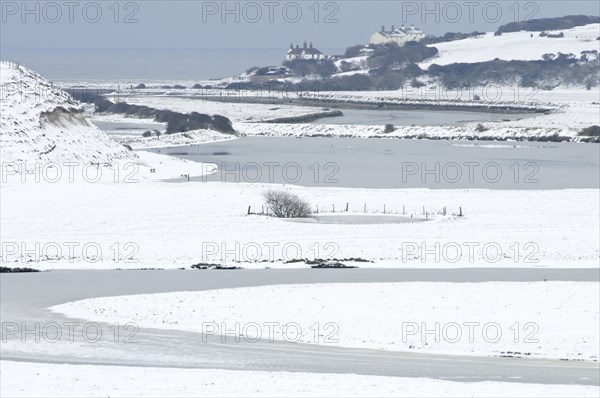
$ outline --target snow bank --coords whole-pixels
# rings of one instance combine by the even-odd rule
[[[86,119],[83,107],[65,92],[34,72],[18,64],[0,61],[0,133],[2,165],[2,186],[10,179],[34,183],[38,189],[43,189],[37,183],[72,183],[77,182],[100,183],[152,181],[162,179],[179,178],[183,174],[200,176],[212,173],[214,168],[203,164],[149,153],[137,153],[113,140]],[[40,191],[34,189],[34,196]],[[201,137],[193,137],[197,142]]]
[[[1,155],[4,162],[26,162],[30,163],[38,161],[57,162],[66,162],[109,163],[115,161],[134,161],[138,158],[134,153],[113,141],[84,118],[82,107],[66,93],[29,69],[13,63],[1,61],[0,66],[1,93],[0,104]]]
[[[495,397],[501,395],[520,397],[560,397],[564,396],[593,397],[598,395],[598,387],[485,382],[469,383],[417,378],[399,378],[375,376],[290,372],[235,371],[226,370],[123,367],[52,364],[0,361],[1,396],[22,397],[52,396],[71,397],[133,397],[137,396],[210,397],[251,396],[272,397],[329,396],[333,397],[362,396],[428,397],[435,396],[460,397]]]
[[[123,143],[128,145],[135,149],[162,148],[197,145],[207,143],[212,143],[232,140],[237,138],[236,136],[220,133],[213,130],[195,130],[183,133],[165,134],[158,136],[135,138],[124,140]]]
[[[403,283],[328,284],[285,285],[190,292],[127,296],[87,299],[50,308],[71,318],[124,324],[130,321],[149,328],[167,328],[217,334],[222,330],[232,331],[249,339],[262,339],[374,349],[484,356],[513,356],[598,361],[600,328],[600,293],[596,282],[546,282],[524,283],[500,282],[476,283],[439,283],[411,282]],[[285,325],[296,325],[287,329]]]
[[[242,121],[247,122],[258,122],[281,118],[304,116],[316,113],[314,107],[291,105],[257,104],[243,103],[243,97],[257,98],[256,97],[267,99],[275,94],[266,90],[255,92],[248,90],[232,90],[218,91],[215,95],[222,92],[225,96],[230,95],[230,97],[223,97],[223,102],[208,101],[206,95],[211,95],[211,90],[198,89],[189,94],[192,98],[180,97],[172,95],[149,95],[145,93],[129,97],[126,102],[133,104],[146,106],[157,109],[164,109],[184,113],[198,112],[209,114],[219,114],[228,118],[234,123]]]

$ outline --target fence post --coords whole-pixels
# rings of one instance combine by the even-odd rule
[[[346,210],[344,211],[348,212],[349,207],[349,203],[347,203],[346,206]]]
[[[251,206],[248,207],[248,211],[247,215],[250,215],[251,213]]]
[[[334,214],[335,212],[335,204],[332,204],[332,208]]]
[[[385,215],[386,213],[386,206],[384,203],[383,212]]]
[[[462,207],[459,207],[459,217],[462,217],[463,215],[462,211]]]

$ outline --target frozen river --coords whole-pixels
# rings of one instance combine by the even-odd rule
[[[600,173],[599,147],[593,144],[565,143],[465,141],[334,138],[246,137],[237,140],[193,146],[153,150],[194,161],[215,163],[220,171],[206,179],[210,181],[293,184],[306,186],[368,188],[494,189],[517,190],[599,188]]]

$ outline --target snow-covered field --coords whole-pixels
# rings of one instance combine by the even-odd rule
[[[8,125],[26,108],[28,123],[2,130],[3,162],[26,161],[25,169],[21,164],[3,164],[1,216],[2,263],[11,266],[27,265],[42,269],[63,268],[102,268],[187,267],[200,262],[227,264],[238,263],[246,267],[307,267],[304,263],[285,263],[296,259],[367,259],[358,266],[393,267],[596,267],[599,259],[598,190],[522,191],[448,190],[379,190],[328,188],[276,187],[259,184],[195,183],[177,184],[150,182],[162,179],[204,175],[216,171],[212,166],[141,152],[130,151],[115,143],[84,119],[85,132],[54,122],[39,130],[39,119],[43,111],[70,106],[72,100],[33,72],[2,63],[3,85],[18,81],[50,90],[50,102],[37,103],[37,98],[21,98],[17,91],[4,91],[2,123]],[[378,225],[299,223],[246,214],[250,205],[255,213],[264,205],[262,193],[269,188],[285,189],[298,193],[316,209],[344,208],[350,202],[349,213],[360,212],[365,208],[381,211],[384,203],[390,213],[405,211],[409,214],[436,213],[446,207],[451,215],[462,207],[468,217],[437,216],[427,222]],[[245,108],[246,104],[230,104],[259,117],[265,106]],[[44,139],[54,143],[57,149],[45,154],[37,144]],[[69,242],[99,250],[70,252]],[[187,107],[184,111],[196,110],[191,100],[174,99]],[[154,137],[139,145],[163,146]],[[85,159],[107,162],[90,168]],[[253,130],[248,124],[238,124],[243,132]],[[217,110],[224,104],[203,102]],[[176,141],[180,136],[168,140],[170,144],[190,143]],[[283,125],[271,125],[271,132],[277,132]],[[62,162],[79,160],[73,168]],[[114,153],[124,156],[121,162],[115,162]],[[269,245],[273,242],[280,244],[273,250]],[[253,131],[266,126],[257,123]],[[213,133],[209,139],[223,139]],[[196,139],[204,140],[203,132]]]
[[[212,131],[197,131],[117,142],[89,122],[82,106],[53,84],[23,66],[2,62],[0,68],[2,181],[0,266],[42,269],[190,268],[194,264],[209,266],[221,264],[253,268],[294,268],[311,266],[304,259],[324,259],[360,267],[431,268],[520,267],[597,268],[600,257],[600,191],[596,189],[541,191],[307,188],[290,185],[170,181],[215,173],[216,165],[197,163],[132,149],[193,145],[235,138]],[[51,310],[72,317],[104,322],[137,322],[140,326],[219,334],[219,330],[239,327],[245,339],[261,338],[374,349],[484,356],[509,356],[598,361],[600,327],[598,282],[545,282],[315,284],[276,286],[99,298],[61,304]],[[598,387],[541,385],[492,382],[471,383],[440,380],[355,375],[190,369],[119,367],[2,361],[0,365],[1,396],[133,396],[137,395],[192,396],[474,396],[569,396],[598,396]],[[319,93],[323,98],[338,102],[438,105],[495,106],[553,109],[551,113],[516,120],[450,127],[406,126],[384,136],[398,138],[447,138],[472,137],[510,139],[544,138],[554,134],[573,139],[581,128],[596,124],[600,118],[597,91],[569,90],[516,95],[509,86],[499,96],[474,99],[475,90],[463,98],[406,98],[405,92]],[[206,102],[206,90],[155,88],[134,93],[127,102],[159,109],[229,116],[238,132],[249,135],[382,137],[382,126],[335,126],[300,124],[267,124],[267,120],[319,114],[325,108],[284,105]],[[539,59],[543,54],[597,49],[598,24],[567,30],[565,39],[529,38],[529,33],[507,34],[440,44],[441,56],[423,65],[495,59]],[[352,223],[300,222],[246,214],[261,209],[267,189],[283,189],[300,195],[315,209],[350,208],[339,218],[360,217],[363,207],[372,209],[371,220],[381,216],[382,206],[390,213],[406,212],[417,219],[427,209],[427,221],[395,223]],[[120,116],[95,115],[99,121],[132,122]],[[48,344],[36,348],[41,356],[56,348]],[[366,57],[357,57],[349,62],[364,68]],[[221,84],[248,79],[248,75],[217,82]],[[257,95],[233,90],[234,96]],[[140,126],[154,121],[137,119]],[[365,69],[341,74],[366,73]],[[187,270],[183,273],[213,271]]]
[[[483,356],[509,355],[544,358],[598,361],[600,328],[599,308],[600,294],[598,282],[546,282],[524,283],[497,282],[479,283],[439,283],[411,282],[405,283],[330,284],[285,285],[205,291],[97,298],[63,304],[51,309],[69,317],[113,324],[132,322],[144,327],[168,328],[215,334],[230,330],[249,341],[253,339],[275,340],[362,348]]]
[[[461,397],[495,397],[500,394],[516,397],[594,397],[598,395],[598,388],[591,386],[576,386],[490,382],[469,383],[419,378],[399,378],[375,376],[290,372],[235,371],[206,369],[153,368],[50,364],[0,361],[0,382],[3,396],[18,397],[39,397],[50,396],[73,397],[133,397],[140,396],[205,397],[256,396],[279,397],[330,396],[334,397],[363,396],[429,397],[434,396]]]
[[[247,136],[311,137],[323,137],[378,138],[390,139],[394,138],[407,139],[454,139],[505,140],[512,141],[543,140],[556,134],[562,138],[558,141],[578,141],[581,137],[577,136],[579,130],[557,128],[535,127],[511,127],[509,122],[490,122],[481,124],[488,130],[478,131],[477,124],[465,126],[397,126],[395,131],[388,133],[384,133],[384,126],[340,125],[293,124],[241,123],[235,124],[238,131]]]
[[[470,63],[490,61],[497,58],[503,60],[541,60],[544,54],[571,53],[578,57],[582,51],[598,50],[598,43],[597,39],[600,35],[600,24],[591,24],[558,31],[548,31],[552,34],[565,33],[563,38],[538,37],[540,32],[526,32],[526,31],[506,33],[495,37],[493,32],[489,32],[482,36],[431,45],[439,50],[438,56],[420,64],[420,68],[427,69],[431,64],[445,65],[456,63]]]
[[[383,134],[383,126],[261,123],[265,121],[285,117],[303,116],[320,113],[324,108],[305,107],[292,105],[283,105],[224,103],[207,101],[201,97],[201,90],[195,90],[196,98],[182,98],[164,95],[139,95],[129,101],[159,108],[168,108],[183,112],[194,111],[223,114],[231,119],[236,130],[244,135],[291,136],[336,136],[353,137],[454,139],[465,138],[500,139],[504,140],[541,139],[555,135],[574,141],[579,140],[578,133],[584,128],[597,124],[600,119],[600,103],[597,89],[588,90],[575,87],[562,87],[549,91],[508,85],[507,86],[476,87],[462,90],[446,90],[436,86],[389,91],[347,92],[320,92],[316,94],[302,93],[304,98],[313,98],[322,102],[323,107],[355,103],[378,105],[382,103],[393,105],[426,106],[449,106],[460,105],[466,109],[485,106],[499,108],[510,106],[516,109],[546,109],[552,112],[527,114],[517,120],[473,123],[456,126],[397,126],[393,133]],[[296,93],[277,94],[277,98],[298,98]],[[263,94],[246,92],[245,96],[254,97]],[[232,90],[224,92],[234,96],[241,94]],[[485,130],[480,131],[480,123]],[[476,94],[480,99],[474,101]]]
[[[457,126],[396,126],[396,131],[384,135],[382,126],[289,124],[235,123],[236,129],[246,135],[293,136],[328,136],[394,138],[424,138],[441,139],[478,138],[516,140],[549,137],[555,134],[578,141],[579,130],[600,123],[600,100],[598,89],[589,90],[573,87],[561,87],[550,91],[508,86],[478,87],[463,90],[449,91],[434,86],[417,89],[408,88],[404,90],[373,92],[321,92],[315,98],[342,103],[369,103],[375,105],[380,103],[418,105],[447,105],[458,104],[465,107],[510,105],[516,107],[552,109],[552,112],[530,114],[516,120],[473,123]],[[473,100],[475,94],[482,99],[477,101]],[[478,131],[480,124],[484,127],[485,131]]]
[[[213,130],[196,130],[183,133],[168,134],[170,135],[163,134],[158,137],[157,136],[126,139],[122,143],[130,146],[134,149],[161,148],[198,145],[206,143],[212,143],[232,140],[237,138],[236,136],[220,133]]]
[[[539,191],[402,189],[394,190],[287,187],[245,183],[181,183],[127,182],[124,177],[133,171],[121,172],[119,181],[114,184],[112,170],[105,169],[109,182],[83,182],[79,174],[73,183],[22,183],[19,176],[10,176],[2,188],[1,214],[2,228],[0,235],[2,242],[12,242],[10,250],[4,247],[2,258],[3,265],[21,266],[26,265],[41,269],[64,268],[100,269],[159,267],[164,268],[187,267],[200,262],[231,264],[238,262],[244,267],[308,267],[303,263],[284,264],[288,260],[307,258],[364,258],[375,262],[355,264],[364,267],[598,267],[599,254],[599,191],[594,189]],[[374,211],[387,202],[387,212],[402,212],[404,206],[408,214],[421,215],[423,206],[431,213],[448,208],[448,216],[438,216],[427,222],[377,225],[301,223],[261,216],[247,216],[248,205],[258,212],[264,203],[262,193],[271,188],[282,188],[296,193],[307,200],[313,207],[342,209],[350,201],[349,214],[362,212],[364,204]],[[66,242],[93,243],[104,250],[99,258],[91,250],[87,256],[79,248],[74,255],[68,255]],[[131,250],[122,250],[117,257],[108,247],[130,244]],[[459,218],[450,215],[458,213],[461,206],[467,217]],[[199,172],[211,172],[206,168]]]
[[[236,122],[260,122],[274,119],[309,115],[323,112],[319,108],[291,105],[257,104],[251,104],[240,102],[235,98],[246,96],[252,98],[260,97],[267,98],[271,95],[266,91],[255,92],[230,90],[224,92],[233,96],[224,102],[209,101],[204,98],[207,94],[206,90],[199,89],[194,91],[193,98],[184,98],[169,94],[157,95],[140,94],[127,99],[128,103],[147,106],[157,109],[167,109],[178,112],[186,113],[197,112],[207,114],[219,114],[228,118],[234,123],[234,129]]]

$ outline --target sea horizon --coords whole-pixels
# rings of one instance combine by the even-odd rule
[[[86,49],[70,48],[55,48],[47,49],[2,47],[0,53],[3,60],[16,61],[42,74],[47,78],[53,80],[134,80],[195,81],[218,79],[239,75],[254,66],[271,66],[280,65],[285,59],[287,48],[197,48],[90,48]],[[329,55],[343,54],[344,49],[326,49],[321,50]]]

